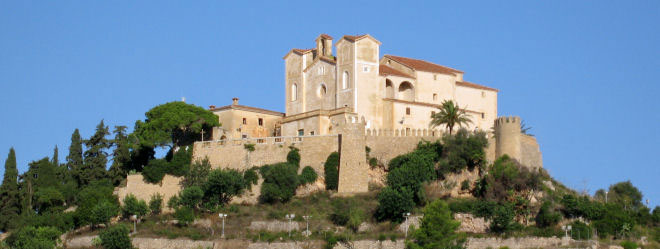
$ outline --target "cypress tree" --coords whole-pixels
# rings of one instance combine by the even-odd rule
[[[131,155],[130,155],[128,138],[126,132],[126,126],[116,126],[113,132],[115,136],[113,143],[115,147],[112,154],[113,156],[113,162],[110,168],[109,173],[110,176],[114,185],[118,185],[121,180],[125,178],[131,165],[130,164]]]
[[[95,132],[90,139],[83,141],[87,149],[84,153],[83,168],[80,177],[80,182],[81,186],[86,185],[93,181],[102,179],[106,176],[107,152],[104,151],[110,147],[110,142],[105,138],[109,134],[108,127],[104,125],[103,119],[97,126]]]
[[[75,129],[71,137],[71,143],[69,149],[69,155],[66,157],[68,170],[72,177],[78,184],[80,181],[80,171],[82,170],[83,162],[83,155],[82,140],[78,129]]]
[[[18,172],[16,162],[15,150],[11,148],[5,163],[5,171],[3,181],[0,187],[0,231],[5,231],[8,229],[14,228],[13,223],[19,215],[20,210],[19,189],[17,180]]]
[[[59,166],[59,154],[57,145],[55,145],[54,152],[51,161],[54,166]]]

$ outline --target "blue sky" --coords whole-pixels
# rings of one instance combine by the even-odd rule
[[[0,10],[0,161],[3,165],[10,147],[16,148],[20,172],[24,171],[30,161],[51,155],[54,145],[59,146],[61,160],[65,159],[72,131],[78,127],[84,137],[89,137],[102,118],[111,126],[126,125],[130,127],[152,106],[186,97],[187,102],[202,106],[229,104],[232,97],[239,97],[242,104],[284,111],[284,67],[282,57],[292,48],[311,48],[317,35],[327,33],[337,38],[345,34],[370,34],[382,42],[381,53],[419,58],[465,71],[465,80],[500,89],[498,110],[500,115],[519,115],[526,121],[541,144],[545,167],[555,178],[576,189],[594,191],[619,181],[631,180],[655,206],[660,204],[660,166],[658,159],[660,144],[660,31],[660,1],[508,1],[394,2],[380,1],[278,2],[162,1],[56,1],[1,1]]]

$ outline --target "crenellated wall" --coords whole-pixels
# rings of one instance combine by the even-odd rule
[[[411,130],[401,129],[367,129],[365,133],[365,144],[371,149],[370,156],[377,158],[380,163],[387,165],[392,158],[413,151],[417,146],[420,141],[428,141],[433,142],[441,139],[443,133],[439,130],[415,129]]]
[[[495,156],[499,157],[505,154],[515,159],[522,164],[531,168],[540,168],[543,166],[540,148],[536,140],[533,136],[528,135],[521,133],[521,119],[517,116],[511,116],[509,117],[499,117],[494,121],[495,139]]]

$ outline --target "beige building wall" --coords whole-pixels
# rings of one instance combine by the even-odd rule
[[[251,107],[238,105],[238,98],[234,98],[232,105],[225,106],[217,108],[211,106],[210,110],[218,116],[221,126],[214,128],[213,140],[228,139],[267,137],[279,135],[281,123],[284,114],[277,112]]]

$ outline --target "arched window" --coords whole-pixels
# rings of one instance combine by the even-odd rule
[[[386,79],[385,90],[385,98],[394,98],[394,91],[392,82],[388,79]]]
[[[321,83],[320,85],[317,93],[320,98],[324,97],[326,95],[327,89],[324,83]]]
[[[344,71],[342,75],[342,89],[346,89],[350,87],[349,81],[350,81],[349,77],[349,73],[346,71]]]
[[[414,101],[414,90],[413,86],[410,82],[404,81],[399,85],[398,94],[399,98],[403,100],[410,101]]]
[[[296,101],[298,96],[298,92],[297,83],[296,85],[295,83],[291,85],[291,101]]]

